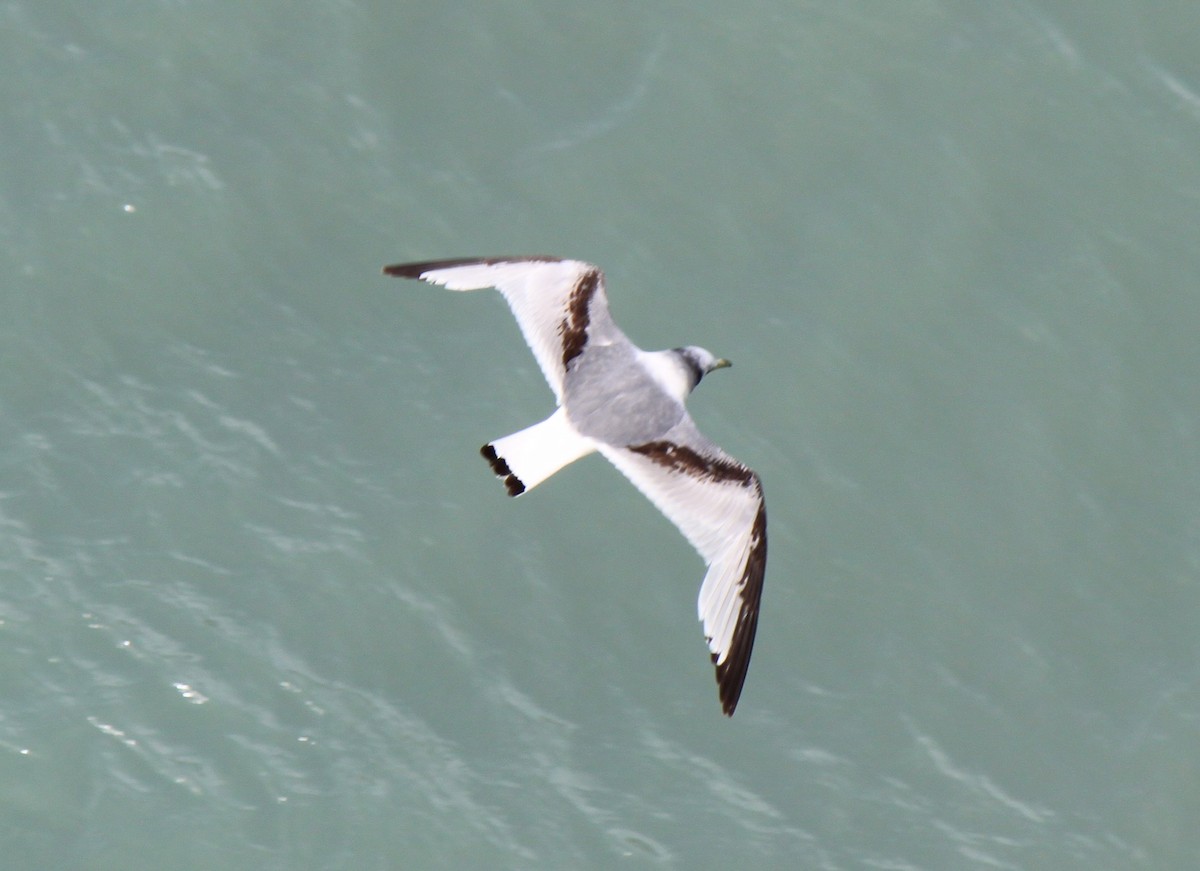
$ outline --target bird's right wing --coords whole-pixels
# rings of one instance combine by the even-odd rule
[[[507,301],[557,400],[561,403],[564,377],[568,365],[591,342],[606,344],[624,337],[610,317],[602,271],[586,262],[543,257],[512,257],[504,258],[442,260],[391,265],[384,268],[383,273],[399,277],[415,278],[456,291],[497,288]]]
[[[756,474],[703,436],[688,415],[661,438],[644,444],[621,447],[599,443],[598,449],[679,528],[709,566],[698,597],[698,610],[714,665],[724,714],[733,715],[744,683],[756,631],[766,562],[766,515],[761,482]]]

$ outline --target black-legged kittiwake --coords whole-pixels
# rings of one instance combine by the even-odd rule
[[[407,263],[384,267],[385,274],[418,279],[456,291],[496,288],[505,297],[557,400],[558,409],[546,420],[485,445],[481,451],[513,497],[525,493],[573,461],[598,450],[678,527],[709,566],[699,593],[698,611],[715,668],[723,712],[732,716],[742,690],[756,631],[767,553],[766,514],[759,475],[723,451],[699,431],[683,403],[705,374],[731,364],[696,346],[648,352],[633,345],[610,316],[602,271],[586,262],[548,257],[501,257]]]

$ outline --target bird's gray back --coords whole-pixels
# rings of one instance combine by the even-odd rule
[[[626,341],[607,345],[590,344],[569,366],[564,381],[563,405],[569,419],[582,434],[609,444],[624,446],[644,443],[663,435],[685,416],[684,404],[668,393],[638,361],[636,347]]]

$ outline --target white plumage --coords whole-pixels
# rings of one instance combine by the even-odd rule
[[[716,672],[723,711],[731,716],[740,698],[755,635],[766,560],[766,519],[761,483],[757,475],[701,434],[683,405],[702,376],[729,363],[696,346],[649,352],[637,348],[612,321],[601,270],[585,262],[545,257],[438,260],[389,266],[384,273],[421,280],[457,291],[496,288],[505,297],[557,400],[559,408],[546,420],[487,444],[480,450],[513,496],[521,495],[575,460],[598,450],[676,525],[708,564],[697,607]]]

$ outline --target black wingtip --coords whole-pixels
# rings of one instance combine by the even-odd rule
[[[717,654],[711,654],[715,670],[723,712],[728,717],[732,717],[741,695],[752,653],[756,632],[766,563],[767,549],[766,516],[765,505],[760,505],[752,531],[752,544],[742,580],[742,605],[730,648],[723,663],[717,663]]]
[[[405,278],[419,278],[422,272],[427,271],[427,265],[420,263],[409,263],[405,264],[397,264],[387,265],[382,268],[382,273],[391,276]]]
[[[734,663],[732,667],[727,667],[729,663],[717,665],[715,654],[712,658],[716,668],[719,698],[724,716],[732,718],[738,704],[745,679],[746,670],[749,660],[749,651],[740,663]]]
[[[719,698],[723,714],[728,717],[732,717],[737,707],[746,678],[757,621],[757,614],[746,615],[743,611],[744,623],[737,629],[742,638],[735,640],[735,646],[724,663],[718,664],[716,654],[711,655],[715,667]]]
[[[418,279],[425,273],[440,269],[477,265],[491,265],[515,262],[558,262],[561,258],[545,255],[525,255],[521,256],[480,258],[476,257],[454,258],[387,265],[383,267],[383,274],[397,277]]]

